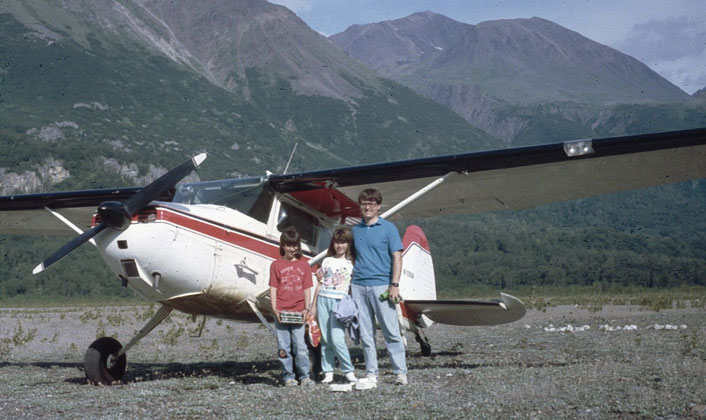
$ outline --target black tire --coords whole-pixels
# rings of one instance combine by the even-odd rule
[[[111,337],[102,337],[93,342],[86,351],[84,359],[84,371],[89,383],[96,385],[109,385],[121,379],[126,371],[127,363],[126,355],[124,354],[116,360],[112,367],[108,367],[108,360],[117,354],[122,347],[119,341]]]

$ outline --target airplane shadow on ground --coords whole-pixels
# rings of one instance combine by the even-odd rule
[[[273,360],[255,361],[227,361],[183,363],[174,362],[164,363],[130,363],[121,384],[163,380],[189,378],[203,378],[214,376],[225,378],[244,385],[253,384],[267,384],[273,386],[278,386],[281,372],[279,362],[273,356]],[[510,365],[526,368],[537,368],[563,366],[573,364],[569,362],[543,361],[526,362],[522,361],[495,361],[488,363],[467,363],[445,359],[465,354],[455,351],[434,352],[430,358],[417,353],[408,355],[409,370],[425,369],[429,366],[415,365],[419,362],[428,360],[428,364],[436,368],[471,369],[486,367],[506,367]],[[0,362],[0,369],[7,367],[24,367],[31,366],[46,369],[54,369],[58,368],[73,369],[83,372],[83,363],[69,362],[32,362],[24,363]],[[365,364],[362,350],[357,348],[351,348],[349,353],[358,373],[362,374],[365,370]],[[380,347],[377,352],[380,371],[390,370],[389,360],[386,349]],[[87,380],[81,373],[81,376],[65,379],[63,381],[74,384],[87,384]]]
[[[243,384],[251,384],[262,383],[277,386],[279,378],[279,365],[275,359],[271,361],[241,362],[228,361],[222,362],[207,362],[185,363],[172,362],[166,363],[130,363],[121,383],[147,382],[177,378],[203,378],[211,376],[224,377]],[[47,369],[65,368],[83,371],[83,363],[67,362],[40,362],[18,363],[0,362],[0,369],[11,366],[20,367],[32,366]],[[64,379],[65,382],[76,384],[87,384],[87,379],[82,375],[78,377]]]
[[[245,385],[261,383],[276,386],[279,380],[279,363],[274,359],[270,361],[240,361],[181,363],[176,362],[164,363],[131,363],[123,379],[124,383],[137,382],[145,382],[168,379],[193,377],[202,378],[213,376],[227,378]]]

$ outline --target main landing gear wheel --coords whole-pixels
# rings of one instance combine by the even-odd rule
[[[116,360],[114,358],[122,348],[122,344],[112,337],[102,337],[93,342],[86,351],[84,359],[84,370],[89,383],[96,384],[109,385],[122,378],[126,370],[127,364],[125,353]]]

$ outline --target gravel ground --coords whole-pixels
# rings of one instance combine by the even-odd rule
[[[125,344],[150,316],[151,307],[117,307],[14,309],[0,309],[0,418],[105,419],[140,418],[265,418],[270,419],[421,418],[556,418],[585,419],[706,418],[706,320],[704,309],[678,309],[655,312],[635,307],[613,306],[594,312],[569,306],[529,312],[521,321],[504,326],[467,328],[436,325],[427,330],[434,356],[422,357],[413,336],[408,336],[409,387],[395,386],[384,351],[380,351],[382,375],[378,389],[334,394],[322,383],[312,388],[280,388],[274,340],[263,326],[208,319],[201,337],[190,337],[197,324],[184,314],[173,314],[128,353],[128,370],[121,384],[107,387],[88,385],[83,372],[83,352],[97,336],[112,335]],[[353,346],[351,350],[359,376],[363,374],[362,350]]]

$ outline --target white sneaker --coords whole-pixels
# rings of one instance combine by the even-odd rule
[[[349,382],[357,382],[357,379],[354,373],[355,372],[347,372],[345,375],[345,379]]]
[[[368,373],[367,374],[365,378],[374,383],[377,384],[377,376],[376,374]]]
[[[330,383],[332,382],[334,377],[333,372],[326,372],[324,373],[324,377],[321,381],[321,383]]]
[[[397,374],[396,377],[395,383],[398,385],[402,385],[403,386],[408,384],[408,379],[406,374],[400,373],[401,374]]]

